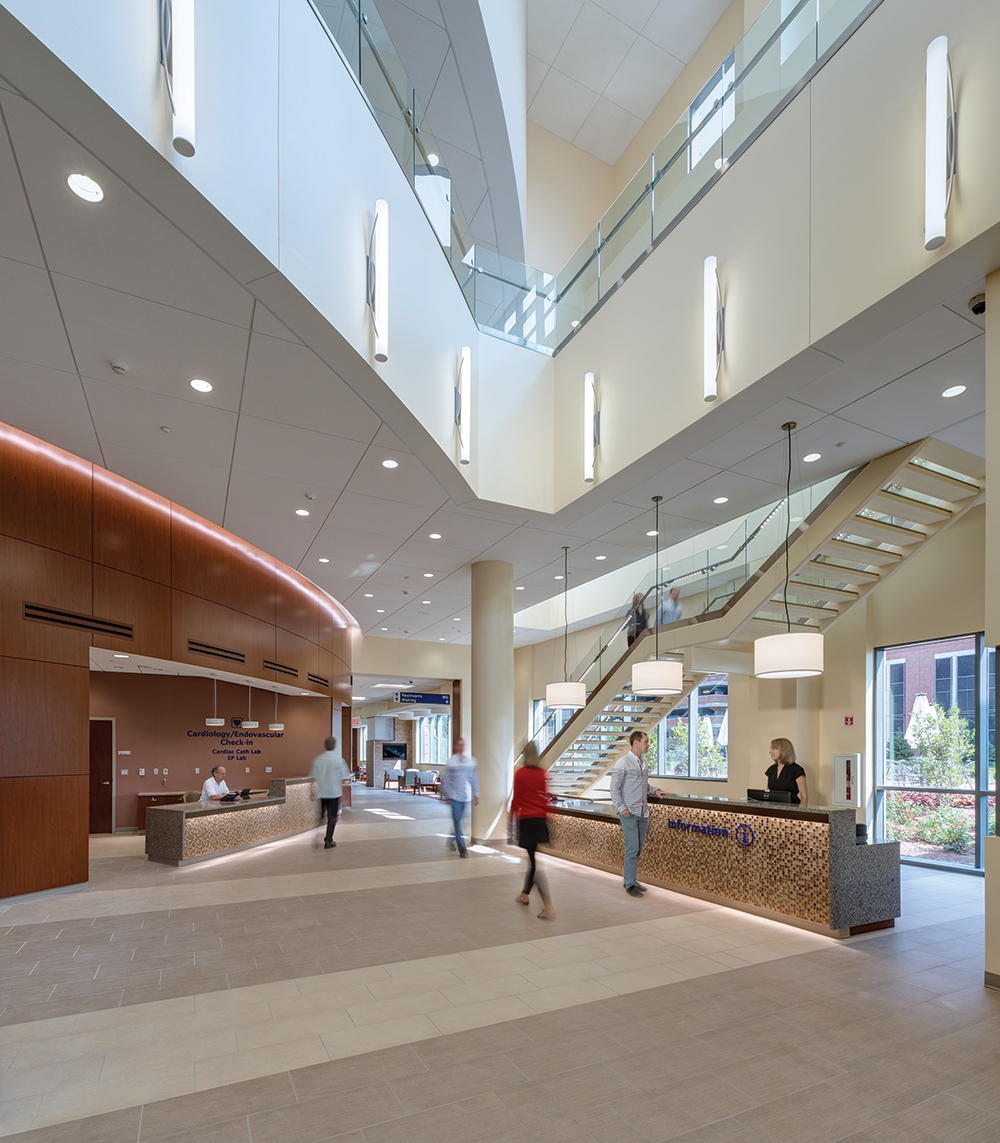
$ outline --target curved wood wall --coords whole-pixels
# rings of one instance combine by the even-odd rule
[[[177,505],[62,450],[0,422],[0,898],[87,881],[90,645],[236,672],[330,696],[334,704],[350,704],[350,617],[342,607],[302,576],[244,541]]]

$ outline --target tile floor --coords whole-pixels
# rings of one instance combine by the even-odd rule
[[[31,1133],[31,1143],[198,1143],[421,1143],[425,1140],[575,1143],[699,1143],[1000,1141],[1000,994],[982,988],[982,881],[963,875],[904,868],[904,913],[895,930],[837,942],[662,890],[633,901],[608,874],[550,860],[546,863],[559,918],[547,924],[513,902],[522,872],[515,851],[478,849],[464,862],[445,850],[445,809],[433,799],[362,790],[338,829],[338,848],[324,852],[307,836],[181,870],[148,864],[136,836],[93,839],[90,888],[0,908],[0,958],[4,983],[0,1021],[0,1134]]]

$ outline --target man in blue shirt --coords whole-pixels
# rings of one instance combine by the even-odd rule
[[[350,780],[350,773],[341,756],[336,751],[337,739],[329,736],[325,741],[325,752],[316,757],[312,765],[311,775],[312,783],[310,796],[313,801],[318,796],[321,801],[321,820],[324,815],[327,821],[324,848],[328,849],[336,846],[333,837],[336,822],[340,814],[342,791],[342,782]]]
[[[637,863],[642,850],[649,824],[648,796],[662,797],[660,792],[648,783],[649,772],[643,757],[649,745],[648,735],[640,730],[630,733],[630,750],[616,762],[611,772],[610,783],[611,800],[620,817],[624,838],[624,884],[626,892],[633,896],[642,897],[645,888],[637,883]]]
[[[479,804],[479,783],[477,763],[474,757],[465,753],[465,743],[463,739],[458,739],[455,744],[455,752],[449,759],[443,772],[440,791],[442,800],[450,802],[454,826],[454,843],[450,842],[453,848],[457,845],[460,856],[464,858],[469,857],[462,833],[462,820],[468,803]]]

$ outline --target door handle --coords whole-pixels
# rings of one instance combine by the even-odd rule
[[[110,785],[110,782],[108,781],[105,781],[101,782],[101,784],[107,786],[105,785]]]

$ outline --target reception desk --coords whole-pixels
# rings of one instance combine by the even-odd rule
[[[891,927],[900,912],[899,843],[855,844],[855,810],[819,807],[808,808],[743,800],[669,796],[650,802],[650,823],[645,846],[639,861],[639,880],[841,938],[874,928]],[[567,800],[554,807],[550,817],[550,843],[544,850],[563,858],[620,874],[624,859],[623,836],[618,816],[610,804]]]
[[[268,793],[262,798],[252,797],[250,801],[238,803],[200,802],[152,807],[146,810],[146,853],[148,860],[179,866],[239,851],[315,828],[319,825],[320,802],[310,800],[311,782],[309,778],[270,780]]]

